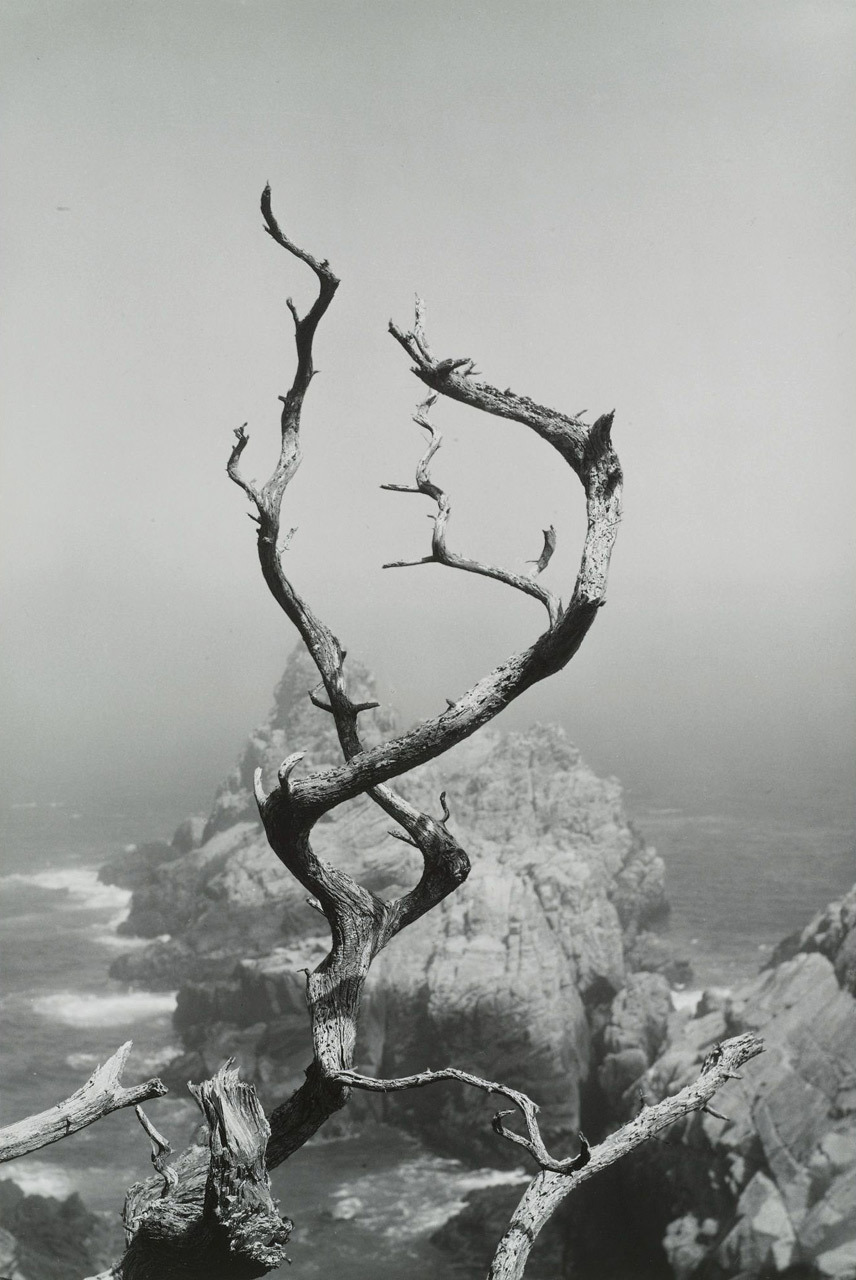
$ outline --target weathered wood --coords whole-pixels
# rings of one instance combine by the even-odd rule
[[[571,1172],[542,1170],[527,1187],[498,1246],[488,1274],[488,1280],[521,1280],[532,1247],[540,1231],[562,1201],[582,1183],[625,1156],[665,1128],[693,1112],[705,1109],[716,1092],[731,1079],[736,1078],[740,1067],[763,1051],[763,1041],[751,1034],[745,1034],[722,1043],[703,1065],[698,1079],[675,1095],[644,1109],[636,1118],[623,1126],[591,1150],[586,1166]]]
[[[190,1089],[203,1114],[208,1130],[208,1144],[187,1149],[173,1166],[163,1169],[162,1175],[134,1185],[128,1193],[124,1213],[127,1250],[114,1275],[120,1280],[247,1280],[265,1275],[286,1261],[285,1249],[293,1224],[281,1217],[272,1198],[266,1166],[266,1150],[270,1129],[252,1086],[239,1081],[237,1072],[228,1063],[211,1079]]]
[[[363,748],[357,717],[372,704],[356,704],[348,695],[342,644],[298,592],[285,570],[285,550],[294,530],[283,535],[282,510],[287,488],[300,465],[301,408],[313,375],[313,340],[340,283],[327,264],[301,249],[279,228],[266,187],[260,203],[266,232],[281,247],[314,270],[320,288],[315,302],[302,318],[290,300],[298,365],[282,404],[280,454],[265,484],[245,479],[240,466],[249,440],[244,427],[238,428],[226,471],[255,505],[259,564],[271,594],[299,633],[318,669],[320,683],[309,695],[314,704],[332,715],[345,760],[331,771],[294,776],[303,753],[294,750],[283,763],[270,793],[259,770],[253,782],[259,810],[272,851],[309,893],[311,904],[325,916],[331,932],[330,952],[306,981],[314,1054],[303,1085],[271,1115],[270,1139],[254,1094],[226,1070],[194,1092],[210,1125],[211,1148],[189,1148],[167,1171],[160,1135],[155,1143],[162,1176],[130,1191],[126,1211],[130,1244],[121,1268],[121,1280],[258,1276],[281,1260],[287,1232],[271,1204],[266,1171],[291,1155],[347,1100],[351,1087],[392,1090],[453,1078],[508,1097],[524,1116],[526,1136],[505,1128],[501,1114],[494,1119],[498,1134],[524,1147],[549,1175],[567,1181],[589,1158],[585,1142],[581,1154],[557,1162],[546,1151],[537,1125],[535,1104],[521,1093],[452,1069],[379,1083],[352,1071],[362,990],[373,959],[397,933],[430,910],[465,880],[470,860],[451,832],[445,796],[440,819],[415,809],[388,785],[393,779],[439,755],[481,728],[532,685],[562,669],[573,658],[604,602],[607,572],[621,514],[621,469],[611,442],[612,413],[590,425],[479,381],[471,359],[436,359],[427,342],[422,304],[418,300],[413,330],[389,329],[414,361],[414,371],[435,393],[417,410],[416,421],[431,434],[431,444],[417,467],[416,486],[387,486],[427,495],[437,503],[430,561],[493,579],[536,598],[547,608],[548,627],[526,651],[513,655],[442,712],[378,747]],[[451,553],[446,540],[450,502],[428,473],[440,437],[426,415],[439,394],[524,424],[557,450],[582,482],[586,499],[587,528],[578,572],[565,607],[540,581]],[[416,886],[389,903],[313,853],[312,828],[328,810],[366,793],[400,826],[396,834],[421,851],[424,869]],[[545,568],[555,540],[551,527],[537,569]]]
[[[167,1093],[166,1087],[157,1077],[131,1088],[122,1088],[121,1079],[132,1045],[130,1041],[122,1045],[110,1059],[96,1069],[84,1085],[66,1100],[45,1111],[0,1129],[0,1162],[12,1160],[61,1140],[117,1110],[163,1096]]]

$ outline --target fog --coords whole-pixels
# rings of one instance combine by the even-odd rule
[[[713,783],[795,800],[854,777],[854,178],[853,5],[831,1],[490,3],[325,3],[6,0],[2,13],[2,273],[3,799],[8,803],[150,794],[169,808],[203,807],[252,725],[262,717],[293,638],[260,579],[245,498],[224,476],[233,429],[248,420],[247,472],[263,476],[277,448],[278,401],[293,373],[288,295],[306,307],[314,279],[263,235],[257,200],[266,180],[288,234],[331,265],[344,282],[315,342],[318,369],[304,413],[304,464],[286,499],[294,580],[349,648],[372,667],[404,720],[434,711],[543,626],[537,603],[437,566],[383,572],[384,561],[428,552],[427,501],[379,491],[380,483],[410,481],[423,440],[410,419],[421,388],[385,325],[409,321],[415,289],[426,299],[431,342],[442,354],[473,356],[486,379],[567,411],[617,409],[614,436],[626,473],[626,507],[604,611],[572,666],[505,714],[508,726],[559,718],[596,767],[669,801]],[[446,438],[434,470],[454,501],[450,540],[461,551],[518,567],[539,554],[542,528],[554,522],[560,539],[548,583],[566,597],[573,583],[584,521],[582,490],[551,450],[520,426],[440,403],[434,415]]]

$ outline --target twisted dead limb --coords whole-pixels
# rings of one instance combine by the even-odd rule
[[[517,419],[556,448],[584,485],[588,522],[579,572],[566,608],[541,584],[452,555],[445,544],[448,500],[431,482],[427,467],[438,441],[419,465],[416,488],[439,501],[432,554],[456,568],[495,578],[540,599],[547,607],[549,627],[528,650],[509,659],[450,707],[393,740],[365,750],[358,729],[359,706],[347,695],[342,644],[309,606],[286,573],[281,547],[282,511],[286,490],[300,462],[300,411],[313,372],[312,339],[339,283],[327,264],[298,249],[278,228],[266,188],[261,204],[266,230],[278,244],[310,266],[319,281],[318,299],[303,319],[290,302],[299,362],[291,388],[282,401],[280,457],[268,482],[263,487],[245,479],[239,467],[249,438],[240,428],[226,469],[255,505],[258,524],[257,544],[262,573],[275,599],[296,628],[315,662],[343,751],[344,763],[330,771],[295,777],[295,754],[282,764],[274,790],[266,793],[261,777],[256,778],[256,796],[269,844],[327,918],[331,931],[331,951],[307,982],[314,1054],[301,1089],[272,1113],[268,1163],[271,1168],[297,1149],[347,1099],[349,1086],[342,1073],[351,1070],[361,994],[372,959],[397,933],[431,909],[467,877],[470,861],[443,821],[419,811],[386,785],[390,780],[440,754],[478,730],[532,684],[561,669],[575,653],[603,602],[609,558],[620,517],[621,470],[610,441],[612,414],[602,417],[593,427],[477,381],[471,360],[436,360],[424,334],[424,310],[418,300],[413,330],[407,334],[391,323],[390,330],[415,361],[414,372],[438,395],[449,395],[489,412]],[[314,854],[310,839],[313,826],[327,810],[366,792],[393,818],[423,855],[423,874],[412,891],[391,902],[384,901]],[[424,407],[416,419],[431,432]]]
[[[609,561],[621,513],[621,468],[611,443],[612,413],[590,425],[478,380],[471,359],[437,359],[426,342],[423,305],[417,301],[414,327],[407,333],[390,323],[390,331],[414,361],[413,371],[432,390],[415,419],[433,438],[418,468],[415,490],[437,502],[431,560],[501,582],[542,602],[549,624],[533,643],[477,682],[461,699],[392,740],[367,749],[361,741],[357,718],[372,706],[354,702],[348,695],[342,644],[299,592],[286,572],[284,550],[293,531],[282,532],[285,493],[300,464],[301,409],[314,372],[313,340],[340,283],[328,265],[298,247],[278,226],[267,187],[260,201],[265,230],[279,246],[311,268],[318,282],[318,297],[304,317],[288,298],[298,362],[291,386],[281,399],[280,453],[270,478],[263,485],[245,478],[241,468],[249,437],[240,427],[226,467],[229,475],[253,503],[260,568],[272,595],[300,635],[318,669],[319,684],[309,695],[314,704],[333,717],[344,761],[333,769],[297,777],[300,750],[287,755],[269,792],[259,770],[253,785],[269,845],[329,922],[331,950],[306,983],[314,1053],[303,1085],[271,1114],[265,1162],[270,1169],[291,1155],[346,1101],[351,1088],[420,1087],[437,1079],[458,1079],[509,1098],[524,1115],[526,1136],[506,1128],[501,1114],[494,1123],[499,1135],[526,1148],[546,1175],[568,1177],[571,1169],[581,1169],[586,1154],[555,1162],[545,1150],[535,1118],[535,1104],[518,1092],[452,1069],[395,1082],[373,1082],[352,1072],[361,994],[373,958],[399,933],[457,888],[469,873],[469,859],[449,829],[449,809],[441,797],[442,818],[419,811],[388,785],[395,778],[441,754],[481,728],[532,685],[562,669],[575,654],[603,604]],[[579,479],[585,492],[587,527],[579,569],[565,605],[539,581],[461,557],[447,548],[446,535],[450,506],[447,496],[430,478],[429,465],[440,439],[426,413],[438,396],[448,396],[488,413],[520,422],[552,446]],[[128,1203],[130,1247],[121,1268],[122,1280],[168,1274],[161,1263],[173,1247],[187,1264],[187,1241],[208,1247],[212,1205],[226,1205],[232,1192],[221,1195],[210,1188],[218,1161],[212,1138],[211,1155],[192,1148],[175,1162],[176,1184],[165,1189],[162,1176],[151,1180]],[[420,850],[424,865],[418,884],[400,897],[387,902],[314,853],[310,837],[315,824],[329,809],[366,793],[399,825],[395,834]],[[214,1237],[239,1250],[240,1233],[232,1240],[234,1218],[216,1219]],[[550,529],[537,571],[546,567],[556,537]],[[259,1130],[251,1167],[258,1173],[262,1144]],[[157,1247],[161,1270],[147,1271]],[[245,1275],[237,1268],[222,1275]]]
[[[572,1169],[582,1168],[588,1161],[590,1148],[584,1135],[580,1134],[580,1153],[558,1161],[547,1152],[537,1120],[538,1106],[527,1094],[501,1083],[490,1081],[457,1068],[445,1068],[438,1070],[428,1070],[408,1076],[389,1079],[375,1078],[351,1071],[338,1073],[338,1077],[353,1087],[372,1092],[391,1093],[426,1087],[437,1082],[454,1081],[473,1087],[490,1095],[500,1095],[511,1101],[523,1117],[528,1133],[523,1135],[508,1128],[504,1123],[504,1117],[515,1113],[511,1110],[498,1112],[493,1116],[492,1126],[497,1135],[523,1148],[542,1169],[565,1173]]]

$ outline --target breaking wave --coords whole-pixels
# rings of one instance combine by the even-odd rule
[[[334,1219],[343,1220],[359,1219],[359,1228],[391,1240],[404,1241],[427,1235],[437,1230],[463,1209],[469,1192],[486,1187],[527,1183],[531,1178],[524,1170],[468,1169],[459,1161],[425,1154],[404,1161],[393,1168],[363,1176],[342,1184],[333,1192],[331,1214]]]
[[[97,910],[109,910],[122,913],[119,919],[126,913],[131,899],[131,891],[117,886],[104,884],[99,881],[97,870],[93,868],[52,868],[32,873],[14,872],[0,878],[0,882],[5,886],[13,887],[19,885],[67,895],[69,907]]]
[[[127,1026],[172,1014],[175,1008],[176,993],[138,991],[102,994],[62,991],[36,998],[31,1004],[35,1012],[48,1019],[72,1026],[90,1027]]]

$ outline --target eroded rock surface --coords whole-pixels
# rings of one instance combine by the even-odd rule
[[[558,727],[540,726],[520,734],[483,733],[400,782],[401,790],[421,807],[437,813],[441,789],[447,792],[455,833],[470,853],[474,870],[464,886],[394,942],[373,966],[366,992],[358,1053],[360,1068],[380,1075],[453,1064],[526,1088],[542,1103],[552,1141],[577,1140],[581,1086],[591,1072],[592,1030],[601,1028],[611,1002],[627,982],[626,950],[665,910],[662,861],[626,821],[618,782],[596,777]],[[317,678],[307,657],[298,651],[289,661],[268,721],[252,736],[205,823],[183,824],[170,846],[151,846],[135,865],[114,866],[105,874],[135,889],[125,931],[153,938],[151,946],[116,961],[113,974],[140,984],[180,988],[176,1021],[187,1051],[177,1074],[199,1078],[232,1053],[271,1102],[299,1083],[310,1056],[302,970],[317,963],[325,951],[324,923],[268,847],[256,817],[251,774],[260,765],[270,782],[285,755],[303,749],[306,769],[332,766],[340,758],[330,716],[312,706],[306,694]],[[389,820],[369,799],[360,799],[329,814],[314,832],[314,847],[382,896],[398,894],[419,878],[419,854],[388,835]],[[476,1155],[480,1143],[496,1158],[498,1145],[486,1122],[492,1107],[478,1094],[446,1086],[393,1097],[385,1103],[389,1117],[429,1134],[435,1146]],[[380,710],[360,717],[367,743],[386,738],[395,728],[391,712]],[[367,701],[375,696],[369,675],[349,664],[352,697]],[[666,990],[665,978],[650,972],[648,984]]]
[[[697,1116],[623,1166],[621,1192],[629,1204],[642,1205],[679,1280],[715,1280],[720,1277],[815,1276],[852,1280],[856,1277],[856,1007],[847,966],[840,963],[853,931],[841,926],[854,894],[821,914],[802,935],[802,948],[739,989],[731,998],[701,1004],[698,1017],[671,1016],[666,1046],[648,1070],[634,1082],[616,1074],[612,1102],[626,1116],[639,1106],[640,1092],[657,1099],[677,1091],[697,1075],[701,1063],[722,1039],[749,1030],[765,1039],[765,1053],[717,1096],[714,1113]]]

